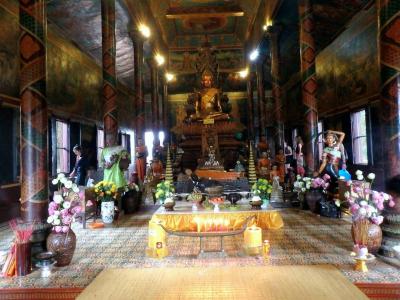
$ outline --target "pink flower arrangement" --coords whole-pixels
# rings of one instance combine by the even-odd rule
[[[355,221],[363,219],[368,219],[373,223],[378,225],[383,222],[383,216],[379,215],[384,208],[384,203],[388,203],[391,208],[395,205],[392,196],[383,192],[379,192],[371,189],[372,184],[375,177],[376,176],[372,173],[367,176],[368,181],[363,177],[361,171],[358,171],[357,178],[362,179],[362,181],[348,181],[346,185],[350,187],[350,192],[346,192],[344,196],[350,205],[350,211],[352,214],[354,222]]]
[[[325,193],[328,188],[329,188],[330,182],[330,177],[328,174],[324,174],[322,178],[320,177],[313,178],[311,182],[311,188],[316,189],[320,189],[324,191]]]
[[[54,193],[53,200],[49,204],[48,210],[49,216],[47,219],[48,223],[53,225],[53,230],[58,233],[66,233],[69,231],[70,227],[74,220],[75,215],[81,212],[81,201],[82,196],[79,192],[79,188],[69,180],[62,174],[59,174],[57,178],[52,181],[53,185],[58,185],[59,191]]]

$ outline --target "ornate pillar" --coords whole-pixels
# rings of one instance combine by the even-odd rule
[[[118,128],[117,105],[117,96],[115,64],[116,47],[115,32],[115,0],[102,0],[101,3],[102,31],[102,56],[103,78],[103,98],[104,120],[104,128],[105,142],[106,146],[112,146],[118,144]]]
[[[154,58],[149,58],[148,62],[150,69],[151,92],[151,96],[152,116],[152,129],[154,133],[154,137],[157,142],[158,139],[158,133],[160,128],[159,123],[159,109],[158,88],[158,73],[157,66],[154,60]]]
[[[265,131],[266,125],[265,120],[266,116],[265,105],[265,94],[264,87],[263,68],[262,61],[256,64],[256,73],[257,93],[258,107],[259,117],[259,121],[260,127],[259,131],[260,135],[261,136],[265,135]]]
[[[143,39],[139,31],[135,30],[131,32],[131,36],[133,40],[134,52],[134,85],[136,96],[135,100],[136,104],[135,110],[136,124],[136,138],[141,137],[144,141],[145,119],[145,107],[143,91],[142,69],[143,65]]]
[[[48,115],[46,97],[46,37],[47,31],[46,8],[46,0],[21,1],[19,4],[19,15],[20,29],[21,33],[19,42],[20,58],[20,83],[21,117],[20,152],[21,164],[21,215],[27,221],[31,221],[35,220],[39,222],[46,220],[47,216],[48,196],[48,144],[47,140],[48,136]]]
[[[276,142],[276,146],[281,147],[283,150],[284,144],[284,131],[283,108],[281,90],[280,84],[279,61],[279,48],[278,41],[279,29],[274,26],[268,26],[268,35],[270,39],[271,59],[271,66],[272,88],[272,96],[274,100],[274,109],[273,114],[275,118],[275,128]]]
[[[400,173],[400,34],[400,6],[398,0],[378,0],[378,12],[379,20],[378,25],[380,53],[381,85],[381,112],[383,132],[383,139],[385,166],[387,177],[391,177]]]
[[[163,125],[162,128],[164,129],[165,141],[168,142],[169,135],[168,112],[168,83],[165,77],[163,80],[163,90],[162,109],[162,121]]]
[[[247,110],[248,122],[247,120],[248,134],[250,140],[254,139],[254,132],[253,113],[253,88],[252,79],[253,73],[249,71],[247,82]]]
[[[299,0],[300,32],[300,45],[301,67],[302,89],[302,101],[305,107],[304,126],[304,137],[305,148],[304,150],[305,156],[306,174],[312,174],[318,167],[318,158],[317,147],[315,140],[318,134],[318,126],[317,99],[317,86],[315,66],[315,45],[313,36],[314,24],[312,10],[312,5],[310,0]]]

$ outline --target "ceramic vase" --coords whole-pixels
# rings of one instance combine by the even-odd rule
[[[114,218],[114,212],[115,208],[114,201],[102,201],[101,204],[101,214],[102,222],[106,224],[110,224],[113,222]]]
[[[76,247],[76,236],[74,232],[70,229],[67,233],[57,233],[54,231],[51,232],[47,239],[47,250],[55,254],[56,266],[60,267],[69,265],[73,257],[74,252]]]
[[[311,211],[314,213],[319,213],[319,206],[317,205],[323,198],[324,197],[323,193],[319,190],[313,189],[315,190],[310,190],[306,192],[305,197],[305,199],[310,210]]]
[[[263,209],[267,209],[269,204],[269,200],[268,198],[264,198],[263,197],[262,202],[261,208]]]

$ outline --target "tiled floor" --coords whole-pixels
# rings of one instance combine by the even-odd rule
[[[352,248],[352,242],[350,234],[351,224],[345,220],[319,217],[309,212],[295,209],[285,209],[281,211],[285,224],[282,229],[264,231],[264,239],[269,239],[271,244],[271,254],[268,262],[261,257],[254,257],[246,256],[241,248],[243,241],[243,236],[225,237],[224,244],[226,253],[225,257],[218,254],[210,254],[198,257],[199,247],[198,239],[186,237],[169,237],[168,242],[170,256],[160,260],[146,257],[145,250],[147,245],[148,221],[154,211],[153,207],[146,207],[145,211],[138,214],[125,216],[115,223],[113,228],[89,229],[84,230],[80,224],[75,224],[73,228],[77,236],[77,245],[73,260],[69,266],[56,269],[50,278],[42,279],[37,271],[27,276],[19,278],[0,278],[0,288],[11,287],[86,287],[102,269],[112,267],[128,268],[165,267],[195,267],[240,266],[290,265],[329,264],[336,266],[347,278],[354,282],[400,282],[400,271],[382,262],[378,259],[368,263],[369,273],[362,273],[353,271],[353,260],[349,255]],[[5,227],[0,227],[0,250],[6,249],[12,239],[12,233]],[[210,248],[218,248],[218,240],[209,240],[206,247]]]

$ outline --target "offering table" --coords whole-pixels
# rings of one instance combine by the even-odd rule
[[[280,214],[277,210],[251,210],[250,205],[239,205],[232,208],[222,209],[217,212],[205,209],[192,212],[191,207],[187,205],[175,207],[175,211],[166,211],[161,207],[155,212],[148,224],[157,224],[169,234],[183,236],[200,237],[200,252],[203,252],[202,245],[202,238],[211,237],[220,237],[220,251],[223,252],[223,236],[230,236],[242,233],[247,227],[256,226],[262,229],[278,229],[283,227],[283,221]],[[154,244],[155,232],[153,227],[149,226],[149,247],[147,251],[148,256],[157,257],[154,253],[158,250],[151,246]],[[164,237],[163,242],[166,251],[166,243]]]

